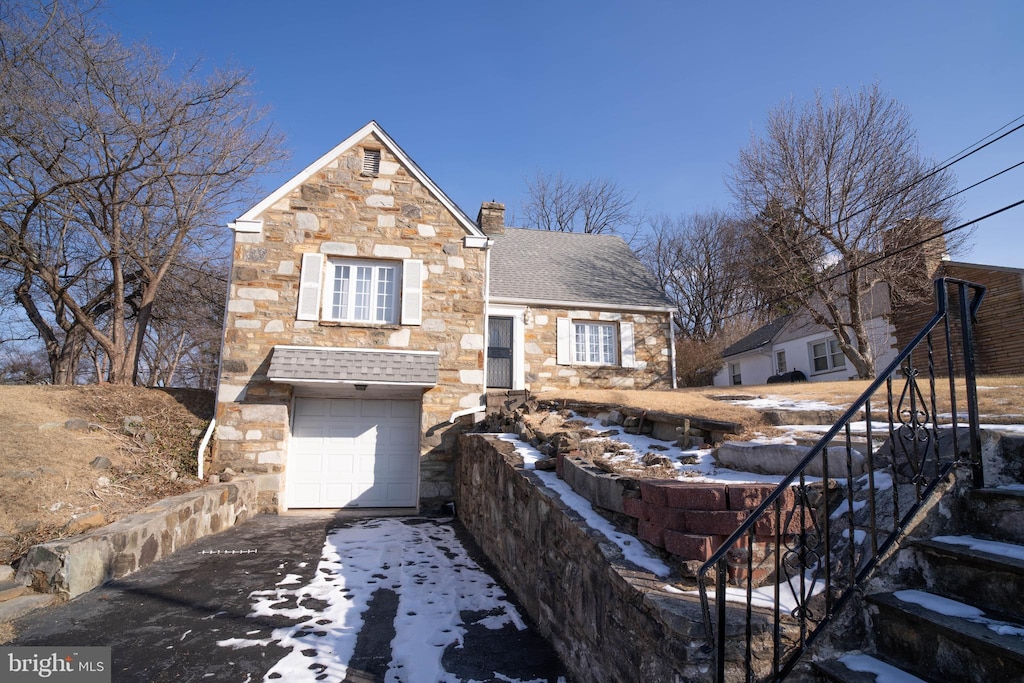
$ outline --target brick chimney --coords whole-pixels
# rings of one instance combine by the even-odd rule
[[[478,226],[487,236],[504,234],[504,222],[505,204],[491,201],[482,203],[477,219]]]

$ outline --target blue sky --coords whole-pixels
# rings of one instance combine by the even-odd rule
[[[571,179],[611,178],[650,213],[681,214],[732,202],[723,180],[741,147],[761,128],[770,109],[787,99],[808,100],[817,89],[856,88],[875,82],[906,106],[918,131],[922,156],[945,160],[1024,113],[1024,4],[1015,0],[810,2],[556,1],[408,1],[108,0],[103,20],[128,40],[142,39],[183,61],[201,57],[213,65],[233,64],[251,69],[259,99],[286,137],[292,156],[284,171],[263,179],[268,193],[368,121],[375,118],[417,162],[473,218],[481,201],[502,200],[513,211],[525,197],[525,179],[539,170],[561,172]],[[980,224],[965,260],[1024,268],[1024,205]],[[966,221],[1024,198],[1024,167],[965,194],[961,216]],[[954,167],[962,187],[1024,159],[1023,130]]]

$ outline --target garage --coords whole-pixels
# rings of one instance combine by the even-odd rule
[[[366,399],[299,397],[295,399],[286,473],[286,503],[288,508],[415,507],[418,499],[419,429],[420,404],[417,400]]]

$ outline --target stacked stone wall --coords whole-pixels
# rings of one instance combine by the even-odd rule
[[[484,435],[461,436],[457,470],[456,505],[460,518],[578,680],[598,683],[617,681],[706,681],[710,656],[700,651],[704,635],[698,600],[666,587],[666,581],[628,563],[617,548],[545,487],[534,471],[524,470],[512,444]]]
[[[65,599],[73,598],[109,580],[123,577],[144,567],[205,536],[226,530],[250,517],[255,510],[257,485],[252,477],[241,477],[231,482],[207,487],[181,495],[165,499],[109,525],[75,536],[33,546],[19,567],[17,578],[19,582],[40,592],[54,593]]]

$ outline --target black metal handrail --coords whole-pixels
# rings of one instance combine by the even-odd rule
[[[922,504],[955,464],[971,464],[975,487],[983,485],[972,326],[986,289],[982,285],[952,278],[935,280],[936,313],[903,351],[887,366],[834,426],[825,433],[792,471],[698,571],[698,585],[709,651],[714,654],[716,681],[726,681],[728,644],[733,646],[733,660],[744,669],[746,681],[781,681],[890,547]],[[953,458],[940,449],[933,333],[941,325],[945,343]],[[970,442],[966,453],[961,453],[952,328],[948,304],[950,287],[955,287],[959,297],[958,313]],[[884,415],[887,443],[876,449],[871,400],[884,386],[887,409]],[[742,638],[728,638],[727,582],[732,571],[733,597],[741,609]],[[771,576],[773,606],[767,610],[754,606],[755,578]],[[831,479],[829,466],[829,445],[842,433],[846,468]],[[912,354],[923,344],[927,352],[928,398],[922,390]],[[851,424],[864,413],[866,453],[854,450]],[[838,497],[838,477],[845,477],[845,513],[828,502]],[[755,635],[760,643],[771,639],[770,663],[755,654]],[[856,529],[855,512],[866,506],[868,530]],[[894,402],[893,377],[901,370],[904,384],[898,400]],[[715,584],[715,614],[713,618],[707,587],[713,573]],[[821,480],[809,482],[808,468],[821,462]],[[855,477],[855,455],[863,456],[864,475]],[[891,487],[875,473],[880,463],[888,470]],[[792,607],[783,612],[780,601],[787,592]],[[892,506],[891,528],[885,530],[887,509]]]

